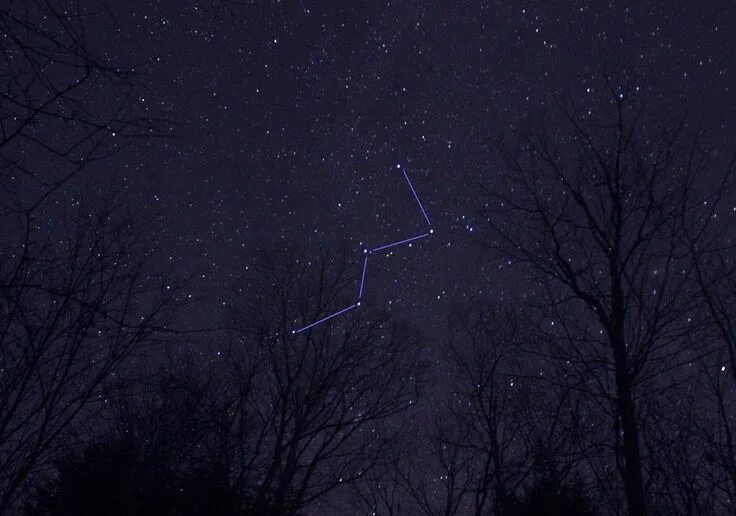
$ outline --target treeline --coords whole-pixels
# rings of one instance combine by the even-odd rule
[[[736,384],[736,283],[733,160],[707,147],[708,134],[690,119],[649,112],[631,77],[602,70],[597,105],[554,110],[499,139],[497,155],[504,159],[477,188],[478,243],[490,251],[488,259],[527,277],[530,296],[511,305],[477,298],[447,314],[445,337],[423,337],[413,328],[370,307],[295,335],[296,323],[320,318],[353,294],[358,267],[345,257],[283,249],[264,254],[232,291],[233,314],[225,330],[188,334],[179,323],[192,302],[182,281],[157,271],[147,223],[123,192],[97,187],[91,196],[79,187],[87,170],[96,172],[127,145],[171,134],[171,123],[153,118],[140,103],[134,71],[96,56],[85,43],[84,17],[36,4],[0,9],[4,40],[0,118],[0,514],[247,514],[606,515],[733,515],[736,485],[734,388]],[[207,353],[205,359],[186,345],[194,338]],[[430,347],[443,357],[439,363],[425,359]]]

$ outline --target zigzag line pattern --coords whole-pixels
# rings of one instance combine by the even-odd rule
[[[430,231],[418,235],[395,242],[364,250],[364,258],[360,283],[357,299],[355,303],[298,329],[292,331],[293,334],[300,333],[356,308],[360,306],[364,288],[369,258],[372,253],[405,244],[421,239],[426,238],[434,232],[429,218],[423,205],[420,200],[408,175],[404,169],[402,169],[403,174],[421,211]]]

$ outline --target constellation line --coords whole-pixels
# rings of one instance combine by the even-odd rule
[[[425,210],[406,172],[403,168],[402,171],[419,206],[421,210],[428,225],[431,226],[431,223]]]
[[[371,250],[371,253],[406,243],[429,236],[431,234],[428,232],[426,233],[397,242],[384,245]]]
[[[361,281],[358,298],[360,299],[362,296],[365,278],[368,260],[368,256],[365,256],[363,268],[362,273]]]
[[[326,321],[334,317],[350,310],[356,307],[357,303],[349,306],[341,310],[323,318],[308,325],[298,330],[293,331],[293,333],[298,333],[303,331],[316,325]]]
[[[430,228],[428,232],[396,242],[377,247],[371,250],[365,249],[364,252],[366,255],[364,259],[358,296],[358,300],[353,304],[333,313],[297,330],[292,330],[292,334],[300,333],[341,314],[360,306],[360,300],[362,297],[365,281],[369,255],[374,252],[401,245],[420,239],[425,238],[434,233],[430,221],[424,208],[405,170],[401,169],[405,178],[423,214],[426,221]]]

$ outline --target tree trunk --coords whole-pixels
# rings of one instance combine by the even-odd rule
[[[616,375],[617,403],[617,410],[621,420],[621,426],[623,433],[624,483],[629,516],[646,516],[646,508],[643,484],[638,429],[630,375],[628,369],[628,363],[623,335],[619,325],[614,323],[612,342]]]

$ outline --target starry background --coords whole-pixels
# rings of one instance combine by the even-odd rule
[[[228,340],[209,330],[227,328],[239,306],[233,293],[262,252],[284,247],[330,250],[354,257],[354,277],[359,278],[364,250],[421,234],[429,229],[401,171],[407,171],[432,223],[433,235],[408,245],[393,247],[370,258],[363,299],[423,333],[430,380],[417,411],[388,423],[402,429],[432,423],[430,412],[450,405],[443,380],[452,375],[446,358],[447,318],[454,309],[484,300],[514,305],[541,298],[540,286],[513,262],[496,259],[480,244],[488,227],[481,184],[491,191],[500,186],[504,164],[497,142],[524,127],[538,127],[543,114],[567,105],[583,112],[599,112],[610,99],[600,80],[604,63],[612,70],[624,70],[638,102],[656,122],[688,115],[708,128],[712,162],[717,167],[733,155],[736,130],[736,6],[731,0],[688,1],[592,2],[569,0],[475,2],[168,0],[129,0],[104,4],[89,0],[83,13],[85,36],[94,54],[135,72],[134,112],[173,123],[174,136],[137,139],[108,159],[92,163],[54,195],[54,201],[35,222],[51,234],[59,227],[59,212],[71,211],[90,188],[103,202],[109,188],[118,188],[147,219],[145,240],[155,269],[187,280],[185,295],[196,299],[175,323],[176,330],[192,330],[174,343],[194,353],[203,372],[216,372]],[[114,90],[100,85],[86,100],[89,111],[107,113],[121,103]],[[727,213],[717,221],[736,235],[736,198],[726,200]],[[130,361],[166,360],[169,347]],[[51,161],[38,167],[52,175],[58,171]],[[37,185],[23,183],[31,200]],[[55,125],[43,130],[56,139]],[[47,158],[23,155],[30,163]],[[531,371],[544,364],[524,363]],[[294,321],[295,329],[313,321]]]
[[[191,287],[203,295],[203,305],[188,322],[194,327],[218,326],[230,313],[228,290],[260,250],[286,244],[314,244],[353,251],[358,261],[363,249],[423,233],[424,221],[398,167],[406,168],[433,223],[434,235],[411,246],[400,246],[371,263],[364,296],[430,333],[441,329],[449,305],[474,297],[501,300],[534,296],[534,288],[515,268],[488,258],[473,241],[479,227],[476,190],[479,182],[493,188],[499,161],[492,140],[565,100],[596,110],[604,93],[598,90],[603,62],[632,69],[638,94],[648,108],[666,113],[689,111],[718,125],[719,144],[728,149],[736,90],[733,78],[736,42],[736,14],[729,1],[607,2],[554,1],[534,2],[185,2],[164,0],[113,7],[116,23],[94,27],[95,46],[110,60],[135,64],[145,91],[137,101],[149,115],[167,117],[177,123],[176,138],[146,141],[145,146],[122,151],[103,172],[121,180],[132,197],[157,214],[153,253],[172,272],[197,275]]]

